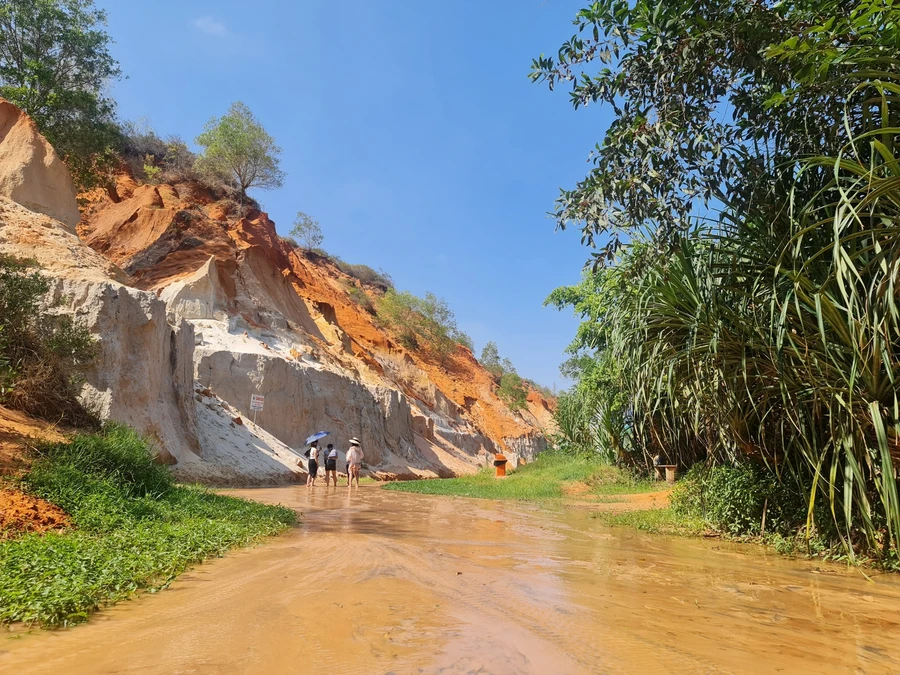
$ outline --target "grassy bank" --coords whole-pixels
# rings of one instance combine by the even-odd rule
[[[595,456],[576,456],[555,452],[544,452],[533,462],[521,467],[502,480],[495,479],[493,468],[486,469],[476,474],[452,479],[405,481],[389,483],[383,489],[438,495],[458,496],[491,499],[537,500],[560,499],[567,496],[575,498],[614,498],[619,495],[647,492],[661,489],[659,483],[638,479],[620,469],[605,464]]]
[[[612,527],[626,527],[653,534],[660,534],[682,536],[700,536],[710,531],[710,526],[701,518],[676,511],[670,507],[616,513],[618,512],[598,512],[590,515],[604,525]]]
[[[0,623],[22,622],[53,626],[82,622],[93,609],[126,598],[138,591],[163,588],[188,567],[207,558],[282,531],[296,521],[293,510],[217,495],[198,487],[175,486],[166,468],[153,463],[145,441],[125,427],[111,426],[98,434],[77,436],[71,443],[49,445],[43,448],[19,487],[65,509],[75,528],[58,533],[31,534],[0,543]]]

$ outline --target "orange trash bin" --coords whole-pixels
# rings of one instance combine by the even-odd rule
[[[496,454],[494,460],[495,472],[495,476],[499,478],[506,476],[506,468],[507,460],[504,455],[500,454]]]

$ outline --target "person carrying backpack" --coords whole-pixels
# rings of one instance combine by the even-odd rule
[[[329,443],[325,455],[325,466],[326,488],[329,484],[329,479],[332,479],[336,488],[337,486],[337,471],[336,471],[338,455],[338,450],[333,445]]]

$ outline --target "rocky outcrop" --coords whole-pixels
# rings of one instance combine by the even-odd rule
[[[82,399],[105,417],[130,424],[156,440],[162,458],[183,479],[218,484],[265,484],[295,480],[306,463],[296,454],[308,434],[327,429],[342,452],[351,436],[361,437],[368,471],[383,477],[444,476],[476,471],[497,451],[530,459],[543,447],[541,427],[550,408],[534,391],[527,410],[513,414],[495,394],[496,384],[465,347],[441,363],[399,346],[350,291],[375,297],[381,290],[359,284],[322,257],[297,254],[277,235],[274,224],[260,211],[245,211],[196,184],[143,186],[124,175],[115,189],[94,198],[74,235],[71,184],[59,178],[59,161],[25,116],[0,104],[0,124],[10,122],[0,148],[0,197],[0,252],[37,260],[54,280],[50,304],[79,318],[98,339],[101,353],[85,375]],[[249,409],[251,394],[264,395],[266,407],[256,415]]]
[[[30,211],[47,215],[62,223],[68,231],[73,232],[80,219],[74,186],[66,168],[50,144],[39,134],[33,121],[18,108],[5,100],[0,99],[0,195],[23,206]]]

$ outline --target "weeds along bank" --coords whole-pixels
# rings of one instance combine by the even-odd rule
[[[612,497],[664,490],[659,483],[639,478],[630,472],[611,466],[600,457],[595,455],[574,456],[568,453],[556,451],[546,451],[532,462],[519,467],[500,480],[495,477],[493,468],[486,468],[477,474],[450,479],[407,481],[388,483],[383,489],[427,494],[481,498],[485,499],[548,500],[560,500],[568,497],[585,502],[605,497]]]
[[[82,621],[94,610],[142,591],[163,588],[188,567],[238,546],[246,546],[288,528],[296,521],[293,510],[217,495],[204,488],[175,485],[168,468],[154,462],[146,442],[131,429],[111,424],[98,433],[77,435],[71,442],[44,445],[35,450],[30,471],[12,486],[57,505],[67,513],[70,524],[57,531],[22,535],[0,541],[0,624],[20,622],[45,626],[66,625]]]
[[[891,563],[900,547],[900,499],[896,482],[900,459],[900,315],[896,288],[900,277],[900,218],[897,173],[900,64],[896,56],[900,10],[892,4],[867,0],[764,3],[741,0],[713,0],[688,9],[663,3],[596,3],[578,14],[577,35],[557,56],[535,60],[533,79],[552,85],[574,82],[573,103],[608,103],[615,115],[585,180],[561,195],[557,213],[560,226],[579,224],[587,242],[608,245],[595,251],[597,264],[577,286],[558,289],[547,301],[558,307],[571,307],[584,319],[565,370],[578,384],[559,405],[558,425],[569,446],[599,448],[610,460],[649,469],[655,457],[687,469],[695,465],[710,467],[693,510],[736,532],[754,532],[767,514],[766,531],[829,546]]]

